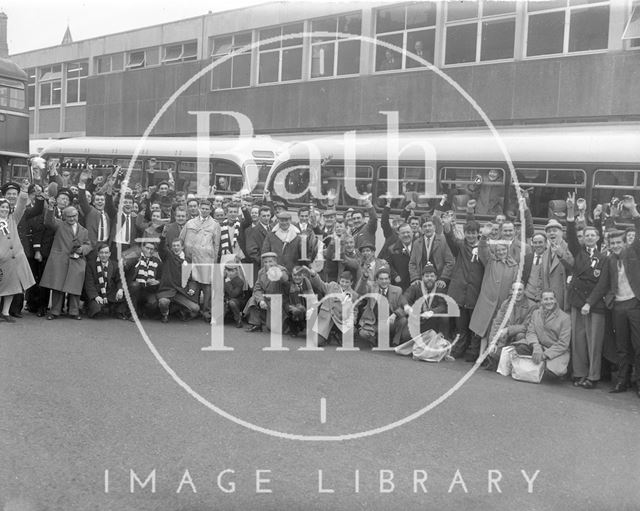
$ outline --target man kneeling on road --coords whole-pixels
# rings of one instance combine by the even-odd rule
[[[559,308],[557,299],[553,291],[549,289],[542,291],[541,306],[532,313],[525,338],[512,343],[519,355],[532,355],[532,361],[537,364],[542,362],[546,363],[546,371],[560,377],[566,374],[570,356],[571,322],[570,316]]]
[[[496,344],[490,350],[489,355],[485,362],[484,367],[489,370],[496,371],[502,350],[502,349],[516,341],[524,339],[531,316],[537,305],[537,304],[526,297],[524,291],[524,285],[520,282],[516,282],[512,284],[512,292],[510,296],[505,299],[493,321],[488,341],[490,344],[496,340]],[[509,306],[515,294],[515,300],[510,314],[506,319],[505,324],[501,326],[507,313]]]
[[[108,315],[116,316],[121,319],[127,319],[127,304],[124,300],[124,294],[121,283],[120,272],[115,262],[110,260],[111,253],[108,245],[100,242],[97,246],[97,259],[88,261],[86,268],[84,289],[88,299],[87,304],[87,313],[89,318],[93,318],[102,313]]]

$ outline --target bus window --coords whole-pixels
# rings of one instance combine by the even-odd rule
[[[622,195],[632,195],[635,199],[636,203],[640,203],[640,193],[638,189],[640,186],[640,169],[599,169],[595,171],[593,178],[593,188],[591,210],[593,211],[597,204],[609,204],[613,198],[622,199]]]
[[[112,166],[114,161],[110,158],[88,158],[87,161],[87,165],[91,165],[101,167]]]
[[[141,173],[142,169],[142,162],[140,159],[136,159],[134,163],[133,167],[129,181],[129,187],[132,188],[137,184],[142,183],[142,177]],[[114,159],[114,165],[118,166],[127,171],[129,167],[131,160],[129,159]]]
[[[527,190],[529,194],[529,207],[533,218],[552,218],[556,215],[558,207],[562,207],[568,192],[575,192],[578,198],[584,198],[586,193],[586,178],[584,170],[576,169],[552,169],[530,168],[515,168],[520,188]],[[517,195],[512,188],[510,195],[508,214],[518,216]]]
[[[159,182],[168,181],[169,177],[169,171],[175,174],[176,163],[173,161],[166,161],[156,160],[154,157],[146,161],[146,168],[147,186],[156,186]]]
[[[403,195],[403,199],[393,199],[391,202],[391,208],[401,208],[409,202],[414,201],[419,207],[423,204],[427,204],[427,199],[420,199],[419,196],[425,194],[425,174],[426,170],[424,166],[420,167],[415,167],[403,166],[398,168],[398,185],[397,190],[398,194]],[[376,196],[379,197],[386,194],[389,188],[388,181],[387,167],[379,167],[378,178],[376,192]],[[427,177],[435,181],[435,175]]]
[[[273,179],[274,187],[276,191],[283,186],[288,195],[300,195],[294,198],[287,198],[293,203],[299,204],[312,202],[315,198],[310,191],[309,165],[294,165],[290,167],[281,169]],[[324,196],[332,192],[335,196],[335,202],[337,206],[354,206],[361,205],[361,201],[351,195],[345,186],[345,173],[343,165],[326,165],[321,167],[320,180],[320,193]],[[373,193],[373,168],[369,166],[355,166],[355,191],[360,194]],[[327,200],[321,200],[323,204]]]
[[[505,174],[502,168],[453,167],[445,167],[440,170],[440,182],[443,193],[447,195],[449,201],[455,210],[462,211],[466,209],[467,202],[472,199],[476,201],[475,213],[479,215],[489,215],[493,216],[503,213]]]
[[[176,190],[184,191],[187,193],[197,193],[197,165],[196,161],[180,161],[178,167],[178,175],[176,179]],[[213,185],[212,167],[211,163],[209,163],[209,186]]]
[[[216,188],[216,192],[227,193],[232,193],[240,191],[242,189],[243,181],[243,177],[241,172],[236,165],[230,162],[222,160],[213,160],[213,170],[214,180],[212,184],[215,184]]]

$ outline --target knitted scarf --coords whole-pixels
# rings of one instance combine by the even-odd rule
[[[106,298],[107,294],[107,268],[102,266],[103,265],[98,257],[96,268],[98,276],[99,290],[100,297]]]
[[[135,282],[146,283],[148,279],[157,279],[156,273],[158,267],[158,263],[151,258],[146,258],[143,254],[138,261],[135,266],[136,272]]]
[[[240,227],[240,223],[237,219],[233,225],[233,236],[231,236],[229,222],[227,219],[222,227],[221,232],[221,245],[220,249],[222,255],[234,253],[237,243],[237,239]]]

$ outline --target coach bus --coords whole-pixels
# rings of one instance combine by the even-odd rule
[[[276,159],[267,179],[267,186],[274,197],[294,208],[318,201],[317,196],[335,195],[338,209],[361,205],[366,195],[371,193],[377,206],[383,206],[389,185],[389,175],[397,176],[398,182],[397,197],[391,201],[392,212],[397,213],[413,200],[418,211],[426,211],[439,200],[452,210],[465,211],[467,202],[472,199],[476,201],[476,214],[479,219],[487,219],[501,213],[517,216],[517,201],[514,180],[498,143],[488,128],[474,129],[403,131],[393,136],[383,133],[364,133],[355,135],[355,144],[345,144],[344,136],[322,137],[292,145]],[[575,192],[577,197],[585,199],[591,210],[597,204],[605,204],[624,195],[633,195],[640,204],[640,123],[604,123],[597,125],[573,125],[500,127],[498,131],[512,161],[520,188],[528,191],[532,216],[539,223],[550,217],[562,218],[568,192]],[[388,147],[398,147],[397,174],[388,172]],[[351,193],[345,184],[345,161],[352,161],[351,172]]]
[[[208,157],[209,173],[209,186],[216,186],[216,192],[224,195],[236,193],[246,188],[257,194],[262,193],[265,179],[278,153],[283,150],[286,144],[266,136],[236,138],[214,137],[209,139]],[[133,165],[129,181],[131,188],[138,183],[150,186],[174,177],[176,190],[194,194],[197,190],[197,166],[198,150],[196,137],[148,137],[144,142]],[[47,169],[57,168],[58,173],[68,172],[71,183],[77,182],[81,170],[91,165],[97,173],[108,173],[113,166],[119,166],[127,170],[140,141],[139,137],[82,137],[50,141],[39,155],[46,160]]]
[[[28,171],[27,161],[29,154],[29,113],[26,98],[27,74],[15,64],[9,60],[0,58],[0,184],[15,179],[27,177]]]

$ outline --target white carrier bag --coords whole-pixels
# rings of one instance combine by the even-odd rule
[[[443,360],[451,361],[455,360],[450,355],[453,344],[438,333],[433,330],[428,330],[410,340],[396,347],[395,352],[401,355],[412,355],[413,360],[420,360],[430,362],[439,362]]]

